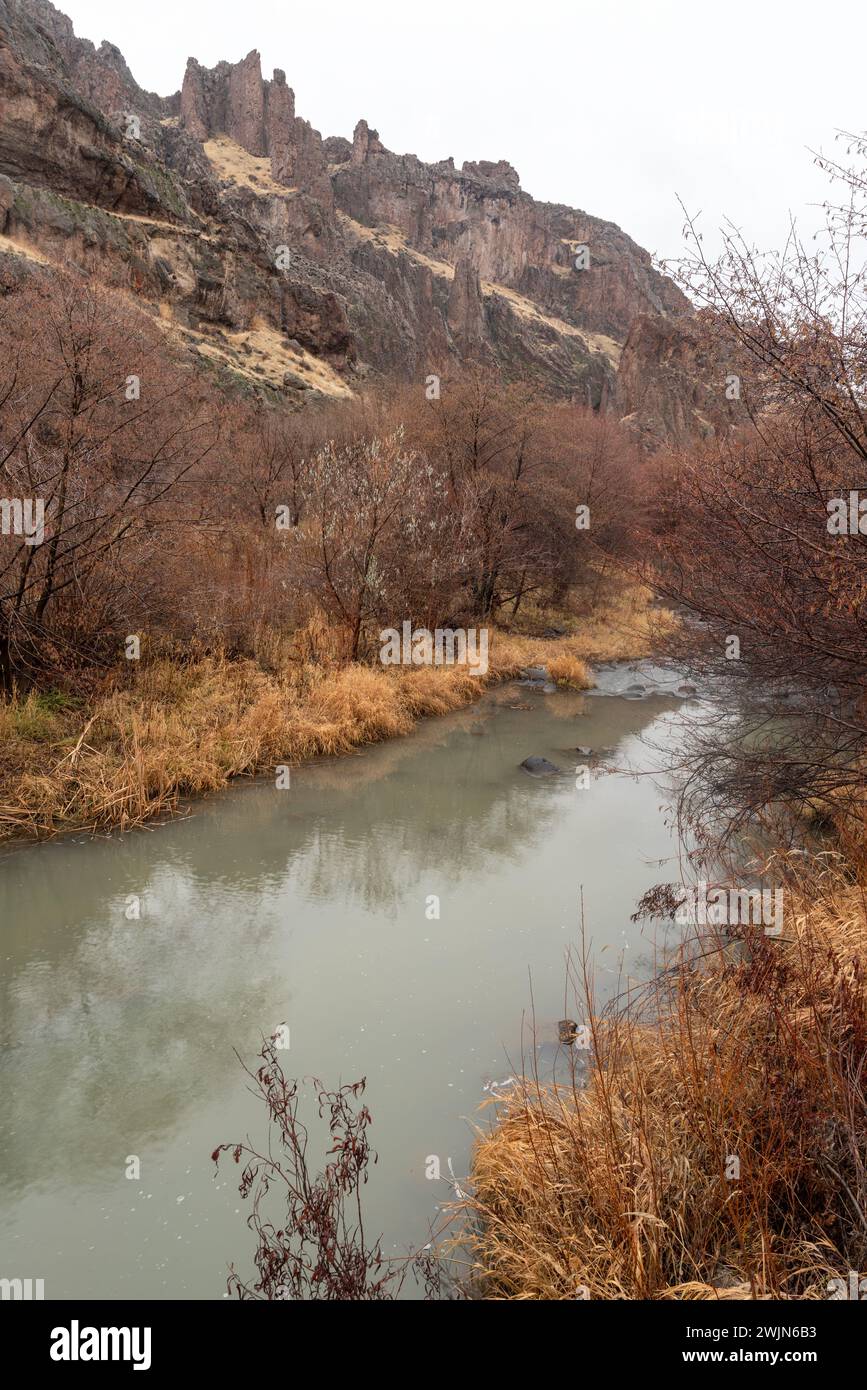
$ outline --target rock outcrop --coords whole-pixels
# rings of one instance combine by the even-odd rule
[[[486,329],[479,274],[469,257],[463,255],[455,266],[447,307],[447,322],[453,338],[462,357],[469,358],[476,356],[485,345]]]
[[[534,380],[545,391],[625,415],[649,444],[726,424],[715,397],[716,364],[703,362],[690,306],[673,282],[655,270],[650,257],[614,224],[564,206],[538,202],[522,189],[518,173],[507,160],[428,163],[391,152],[364,119],[352,135],[325,138],[295,111],[295,94],[279,69],[266,81],[257,51],[209,69],[190,57],[180,92],[164,98],[141,90],[116,47],[77,39],[70,22],[46,0],[0,0],[0,211],[6,255],[28,247],[50,263],[71,265],[135,295],[170,330],[186,336],[191,348],[250,381],[281,386],[306,368],[317,389],[348,393],[359,373],[420,380],[454,360],[485,360],[508,377]]]
[[[15,187],[12,181],[4,175],[0,175],[0,235],[5,231],[8,215],[13,205],[15,196]]]
[[[650,450],[667,443],[679,444],[725,431],[743,419],[739,382],[733,363],[726,359],[710,334],[701,331],[699,316],[640,315],[633,322],[627,336],[616,376],[605,387],[601,404],[637,432]]]
[[[387,153],[379,140],[378,131],[371,131],[365,120],[360,119],[355,128],[350,156],[350,161],[353,165],[364,164],[371,155]]]
[[[331,209],[332,196],[327,157],[321,135],[295,113],[295,97],[282,70],[275,68],[271,82],[263,79],[259,52],[253,50],[239,63],[222,62],[213,69],[203,68],[194,57],[188,60],[180,97],[180,125],[195,139],[204,143],[216,136],[226,136],[253,157],[269,157],[273,180],[287,187],[298,187]]]

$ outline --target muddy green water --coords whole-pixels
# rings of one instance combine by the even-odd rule
[[[490,1082],[507,1079],[534,1047],[527,1016],[532,982],[542,1071],[556,1063],[556,1020],[576,1012],[565,996],[565,952],[578,944],[580,894],[597,969],[599,999],[654,968],[654,933],[629,922],[637,899],[650,884],[679,876],[658,782],[639,771],[659,766],[658,747],[677,737],[674,699],[542,695],[514,686],[501,688],[467,711],[423,724],[408,738],[293,771],[289,791],[268,784],[242,785],[193,808],[188,818],[124,837],[68,840],[14,850],[0,858],[2,1057],[0,1112],[0,1277],[44,1278],[46,1298],[221,1298],[230,1261],[246,1273],[252,1245],[230,1163],[215,1177],[209,1154],[219,1142],[267,1136],[263,1110],[247,1091],[234,1048],[252,1062],[262,1035],[288,1024],[285,1071],[335,1084],[365,1076],[379,1162],[365,1191],[368,1233],[382,1232],[386,1254],[423,1244],[440,1205],[451,1197],[447,1159],[460,1182],[467,1172],[474,1123]],[[529,754],[542,754],[564,770],[563,776],[535,780],[517,766]],[[614,750],[598,763],[573,752],[580,745]],[[575,765],[590,762],[590,786],[576,788]],[[424,1176],[430,1155],[440,1157],[442,1181]],[[141,1180],[125,1177],[129,1157],[140,1159]],[[140,899],[140,920],[127,918],[133,895]],[[429,917],[431,895],[439,897],[439,920]]]

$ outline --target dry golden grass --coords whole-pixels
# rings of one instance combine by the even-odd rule
[[[218,177],[249,189],[260,194],[272,194],[286,197],[297,193],[297,189],[282,185],[273,179],[270,158],[253,156],[229,137],[219,136],[206,141],[203,146],[205,154]]]
[[[603,354],[614,367],[618,366],[622,352],[622,345],[608,335],[589,333],[553,315],[545,313],[535,302],[511,288],[495,282],[481,281],[481,287],[484,297],[499,296],[507,301],[521,319],[547,327],[562,336],[579,339],[588,350]],[[560,267],[550,267],[557,272]],[[566,275],[574,273],[567,270]]]
[[[395,671],[352,665],[338,669],[307,666],[300,672],[265,673],[256,662],[207,657],[185,667],[163,659],[141,669],[133,683],[105,694],[86,712],[47,712],[36,698],[0,708],[4,794],[0,806],[0,836],[49,834],[73,826],[125,829],[177,808],[180,799],[214,791],[236,776],[271,772],[276,765],[349,752],[354,747],[409,733],[416,719],[457,709],[478,696],[485,684],[462,667]]]
[[[504,1104],[492,1132],[479,1135],[474,1160],[475,1196],[454,1210],[471,1218],[462,1249],[469,1247],[475,1280],[484,1297],[511,1299],[600,1299],[828,1298],[828,1281],[867,1265],[867,1107],[863,1085],[867,1048],[865,893],[842,860],[831,867],[824,858],[801,868],[788,891],[783,937],[756,937],[738,950],[684,950],[680,962],[645,995],[614,1014],[594,1016],[583,964],[576,992],[589,1000],[577,1016],[592,1020],[594,1061],[585,1087],[543,1087],[525,1079]],[[740,1176],[731,1177],[730,1156],[740,1160]]]
[[[457,708],[479,693],[479,684],[464,671],[392,673],[356,665],[337,670],[317,666],[268,674],[255,662],[206,657],[185,667],[164,659],[142,668],[130,685],[116,688],[98,699],[87,712],[45,713],[34,698],[0,712],[4,793],[0,807],[0,835],[27,834],[40,836],[73,826],[127,828],[176,809],[181,798],[215,791],[234,777],[272,771],[275,765],[348,752],[355,746],[407,733],[417,717]]]
[[[548,671],[552,680],[559,685],[579,691],[591,688],[593,684],[593,680],[586,662],[568,652],[559,655],[548,661]]]
[[[537,610],[532,600],[525,603],[510,629],[509,638],[545,630],[551,623],[566,628],[566,635],[556,648],[555,655],[565,652],[592,664],[621,660],[635,660],[649,656],[656,650],[678,621],[671,611],[654,605],[652,592],[647,586],[624,579],[619,573],[600,573],[583,590],[570,594],[568,602],[560,609]]]
[[[427,255],[409,244],[405,235],[400,228],[392,224],[370,227],[357,221],[342,211],[337,211],[337,218],[344,228],[358,239],[366,241],[387,250],[390,254],[397,256],[403,253],[413,260],[424,265],[440,278],[451,281],[454,277],[454,267],[449,262]]]
[[[251,324],[250,328],[234,332],[205,333],[185,327],[168,315],[161,314],[156,322],[168,333],[181,342],[194,345],[201,354],[218,364],[230,367],[235,373],[252,382],[282,388],[285,374],[302,379],[308,388],[326,396],[338,399],[349,399],[355,394],[330,364],[303,349],[291,348],[283,333],[261,321]]]
[[[9,254],[23,258],[43,266],[51,264],[47,257],[24,240],[11,238],[5,235],[0,235],[0,254]]]
[[[292,764],[409,733],[417,719],[452,712],[478,698],[488,685],[517,675],[527,665],[548,664],[581,689],[593,682],[581,653],[600,650],[630,655],[624,629],[603,639],[604,615],[596,611],[567,636],[555,640],[493,630],[486,676],[473,675],[466,666],[406,668],[340,664],[338,636],[316,617],[296,634],[255,633],[255,660],[229,660],[217,654],[183,661],[157,657],[125,670],[85,708],[56,696],[31,696],[0,704],[0,839],[21,836],[43,837],[69,828],[127,829],[176,810],[181,800],[218,790],[234,777],[271,773],[277,764]],[[647,631],[648,595],[634,591],[627,600],[645,641]],[[605,599],[618,622],[625,598]]]

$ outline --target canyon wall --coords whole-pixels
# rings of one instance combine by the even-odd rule
[[[71,23],[46,0],[0,0],[0,250],[5,254],[74,268],[130,294],[205,362],[255,387],[281,390],[302,401],[306,393],[347,394],[375,375],[412,381],[470,359],[486,362],[508,377],[534,381],[545,391],[623,415],[648,444],[714,430],[723,421],[713,406],[715,365],[701,361],[690,306],[673,282],[653,268],[650,256],[614,224],[576,209],[536,201],[522,189],[517,171],[506,160],[427,164],[410,154],[393,154],[366,121],[359,120],[351,137],[324,137],[295,111],[295,96],[281,70],[264,79],[258,53],[208,69],[189,57],[180,92],[163,98],[141,90],[117,48],[76,38]]]

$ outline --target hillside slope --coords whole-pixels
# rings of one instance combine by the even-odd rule
[[[346,396],[371,376],[421,381],[458,360],[488,361],[509,377],[535,381],[548,392],[628,416],[650,441],[714,427],[689,376],[690,306],[674,283],[654,270],[650,256],[612,223],[563,206],[537,202],[521,188],[517,172],[506,162],[424,164],[413,155],[393,155],[362,119],[352,139],[324,138],[299,116],[283,72],[263,80],[258,52],[208,70],[190,58],[180,92],[165,98],[141,90],[116,47],[76,39],[71,22],[45,0],[0,0],[0,251],[23,260],[73,267],[129,294],[209,366],[299,402],[308,394]],[[671,342],[683,368],[659,387],[678,398],[661,407],[656,386],[648,393],[641,350],[646,340],[657,359],[660,339]],[[588,247],[589,266],[574,266],[578,246]],[[618,376],[622,351],[630,342],[628,373]],[[635,324],[653,324],[653,332],[633,333]]]

